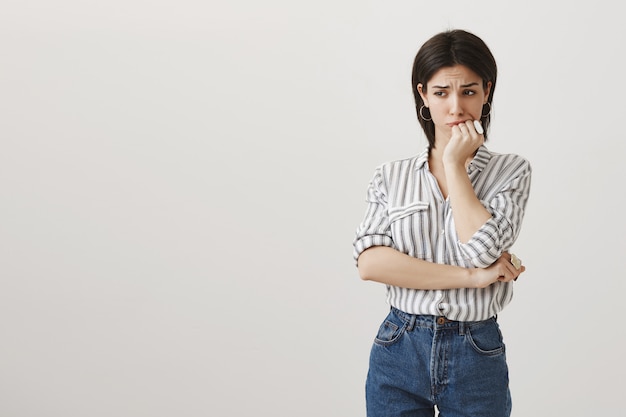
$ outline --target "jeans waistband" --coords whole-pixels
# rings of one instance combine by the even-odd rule
[[[443,316],[431,315],[413,314],[407,313],[394,307],[391,307],[391,311],[404,321],[407,325],[407,331],[411,331],[413,328],[418,327],[436,329],[458,329],[460,335],[465,334],[466,329],[478,325],[487,321],[495,321],[496,317],[495,316],[485,320],[477,321],[459,321],[451,320]]]

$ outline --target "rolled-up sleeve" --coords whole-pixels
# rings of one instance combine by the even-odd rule
[[[373,246],[385,246],[394,247],[390,231],[389,222],[387,198],[387,192],[382,167],[377,168],[373,177],[368,186],[366,199],[367,207],[364,219],[357,228],[355,237],[353,243],[353,256],[355,264],[358,264],[358,258],[363,251]]]
[[[489,193],[481,202],[490,213],[492,217],[477,231],[467,243],[458,242],[460,251],[466,260],[475,267],[487,267],[497,260],[503,252],[511,248],[519,235],[530,191],[531,177],[531,167],[528,161],[519,156],[509,164],[503,165],[499,172],[492,172],[485,174],[493,177],[495,188],[495,193]]]

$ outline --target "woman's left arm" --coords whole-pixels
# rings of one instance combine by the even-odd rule
[[[486,267],[496,261],[503,252],[511,248],[519,235],[529,195],[532,169],[528,161],[516,155],[493,155],[488,167],[481,173],[482,181],[489,181],[488,191],[481,187],[483,191],[477,196],[466,171],[450,170],[452,175],[448,181],[448,185],[453,216],[459,238],[458,247],[464,258],[474,267]]]
[[[443,153],[443,162],[451,207],[456,230],[459,238],[459,249],[468,262],[476,267],[485,267],[490,265],[512,246],[518,236],[529,194],[531,173],[530,163],[517,155],[493,155],[486,170],[483,181],[489,182],[489,192],[478,197],[474,189],[465,164],[484,142],[484,136],[477,133],[472,123],[468,121],[452,128],[452,135]]]

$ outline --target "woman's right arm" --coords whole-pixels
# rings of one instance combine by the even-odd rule
[[[510,255],[505,252],[491,265],[485,268],[468,268],[431,262],[413,257],[396,249],[391,235],[389,218],[387,210],[388,202],[388,195],[382,167],[378,167],[368,187],[366,201],[368,205],[364,219],[358,227],[354,242],[354,257],[360,276],[363,280],[373,281],[399,287],[426,290],[433,289],[478,288],[486,287],[497,281],[507,282],[516,278],[524,269],[516,270],[510,262]]]
[[[506,252],[493,264],[486,268],[465,268],[451,265],[439,264],[412,257],[388,246],[373,246],[360,253],[357,265],[361,279],[404,288],[428,290],[438,290],[460,288],[484,288],[498,281],[508,282],[515,279],[526,269],[523,265],[518,271],[510,262],[510,255]]]

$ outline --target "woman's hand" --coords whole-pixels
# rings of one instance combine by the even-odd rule
[[[467,120],[463,123],[453,126],[451,130],[452,134],[450,139],[444,150],[443,157],[444,164],[461,164],[464,166],[468,159],[472,158],[476,151],[484,142],[484,135],[478,133],[472,120]]]
[[[525,271],[525,267],[523,264],[518,270],[511,262],[511,256],[508,252],[504,252],[499,259],[490,266],[486,268],[478,268],[471,270],[472,280],[476,288],[484,288],[496,282],[509,282],[518,278],[521,273]]]

